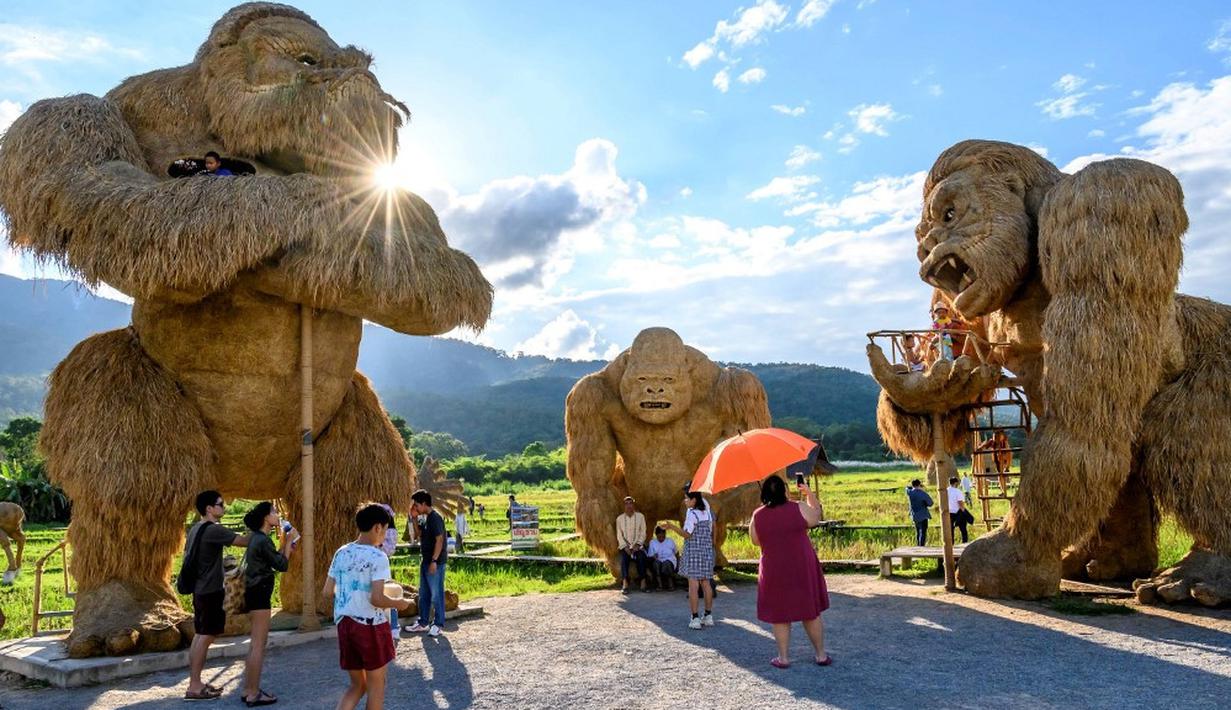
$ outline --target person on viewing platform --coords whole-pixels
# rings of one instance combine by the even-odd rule
[[[210,151],[206,153],[204,160],[205,170],[203,174],[215,176],[233,176],[234,172],[222,166],[221,158],[218,152]]]
[[[635,510],[635,498],[627,495],[623,500],[624,512],[618,516],[615,522],[617,542],[620,551],[622,591],[627,592],[629,588],[629,562],[634,562],[637,570],[641,591],[647,592],[645,541],[647,537],[646,521],[643,514]]]

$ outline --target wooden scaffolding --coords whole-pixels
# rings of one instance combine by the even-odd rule
[[[968,405],[971,460],[970,474],[981,509],[983,521],[988,531],[1003,520],[1003,516],[994,513],[992,509],[993,501],[999,500],[1012,501],[1020,481],[1020,471],[1013,472],[1013,460],[1020,457],[1021,447],[1012,445],[1008,438],[1010,432],[1016,431],[1028,435],[1032,429],[1032,420],[1025,394],[1019,386],[1013,385],[995,390],[990,399]],[[1004,442],[997,445],[996,434],[1004,434]]]

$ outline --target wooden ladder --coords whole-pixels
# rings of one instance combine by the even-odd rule
[[[67,560],[68,541],[62,540],[36,562],[34,575],[33,608],[30,637],[39,635],[38,627],[42,619],[70,616],[74,613],[74,609],[47,611],[43,611],[41,595],[42,589],[42,580],[45,564],[56,552],[60,552],[62,563],[63,587],[65,596],[71,600],[75,600],[76,593],[70,590]]]

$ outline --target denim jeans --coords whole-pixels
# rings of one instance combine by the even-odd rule
[[[443,626],[445,622],[445,608],[444,583],[446,564],[438,564],[436,574],[429,574],[427,566],[421,566],[420,571],[418,607],[419,605],[419,624],[425,626],[432,624]],[[434,620],[429,620],[429,611],[434,607]]]
[[[926,546],[927,531],[928,525],[928,520],[915,521],[916,539],[916,546]]]
[[[635,563],[639,579],[646,579],[646,572],[645,568],[646,562],[646,557],[644,551],[637,551],[631,555],[625,550],[621,550],[620,555],[621,579],[625,580],[629,579],[629,562],[631,557]]]

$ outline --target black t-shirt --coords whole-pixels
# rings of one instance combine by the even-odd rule
[[[433,509],[428,513],[424,523],[419,525],[419,536],[422,553],[421,566],[425,568],[431,563],[436,541],[444,538],[440,553],[436,560],[439,565],[447,561],[447,536],[442,516]]]
[[[205,520],[196,524],[190,533],[189,550],[197,534],[203,535],[196,551],[196,580],[194,593],[199,594],[221,591],[223,587],[223,573],[222,552],[224,547],[233,544],[238,534],[218,524],[206,524]]]

